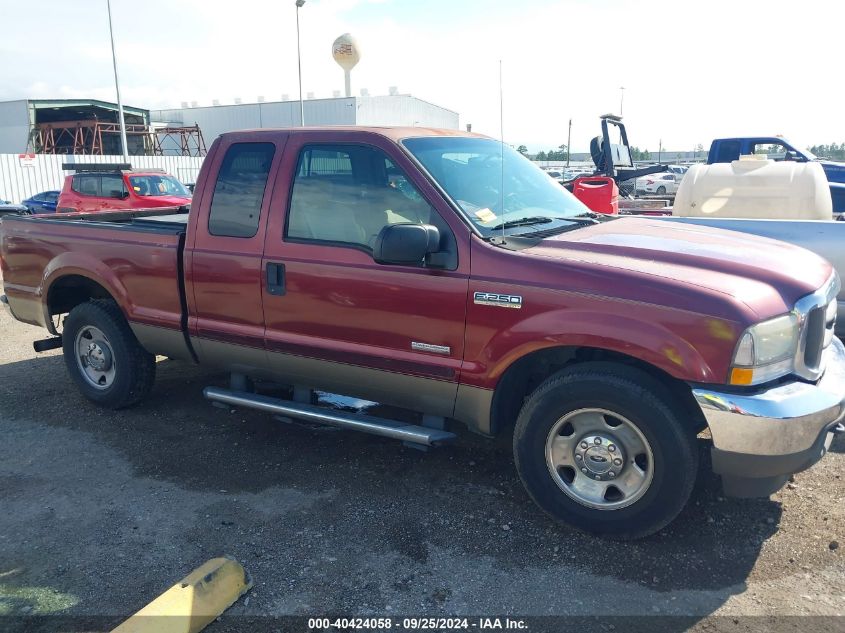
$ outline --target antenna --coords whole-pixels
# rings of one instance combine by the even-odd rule
[[[504,187],[505,183],[504,176],[504,144],[503,121],[503,93],[502,70],[502,61],[500,58],[499,63],[499,90],[500,112],[500,201],[500,208],[503,218],[505,214],[505,198]],[[502,219],[500,223],[502,227],[502,243],[505,243],[505,221]]]

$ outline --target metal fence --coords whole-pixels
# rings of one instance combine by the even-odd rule
[[[18,203],[42,191],[61,190],[65,176],[69,173],[62,170],[63,163],[123,163],[123,156],[59,155],[36,154],[23,157],[17,154],[0,154],[0,199]],[[133,169],[162,169],[173,175],[185,184],[194,183],[204,159],[200,157],[170,156],[129,156]]]

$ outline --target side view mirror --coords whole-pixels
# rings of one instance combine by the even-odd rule
[[[383,227],[377,236],[373,249],[373,259],[380,264],[409,265],[418,265],[423,263],[429,255],[436,253],[440,250],[440,234],[438,229],[431,225],[408,223],[399,223]]]

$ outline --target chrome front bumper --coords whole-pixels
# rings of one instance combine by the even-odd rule
[[[834,433],[841,431],[841,423],[845,415],[845,346],[836,337],[825,352],[825,374],[815,384],[796,381],[753,393],[731,393],[702,388],[693,388],[693,394],[707,421],[713,440],[713,470],[722,475],[725,492],[733,496],[765,496],[779,489],[793,473],[806,469],[823,457],[831,443]]]

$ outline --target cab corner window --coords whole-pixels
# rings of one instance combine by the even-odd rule
[[[286,233],[286,237],[299,241],[325,242],[370,251],[383,227],[399,223],[436,224],[442,233],[449,230],[403,173],[381,150],[367,146],[338,145],[307,146],[301,151],[292,190]]]
[[[210,235],[245,238],[249,238],[257,235],[261,209],[269,173],[275,150],[275,145],[271,143],[236,143],[229,147],[223,159],[214,188],[209,217],[208,228]]]

